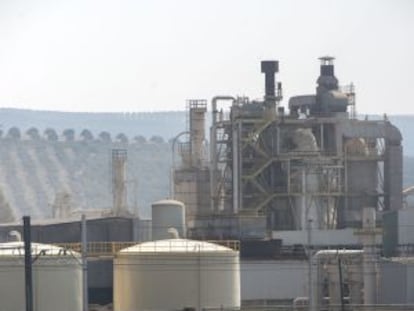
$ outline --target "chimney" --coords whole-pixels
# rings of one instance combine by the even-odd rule
[[[318,86],[317,88],[317,92],[319,93],[324,91],[337,90],[338,88],[338,81],[334,74],[334,66],[333,62],[335,58],[330,56],[325,56],[318,58],[321,62],[320,69],[320,75],[317,81]]]
[[[278,65],[278,61],[262,61],[261,64],[261,72],[265,74],[265,100],[270,100],[275,101],[276,94],[275,91],[275,75],[279,70]]]

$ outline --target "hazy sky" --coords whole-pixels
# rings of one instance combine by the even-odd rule
[[[180,0],[0,0],[0,107],[77,111],[136,111],[181,110],[185,109],[185,100],[191,98],[210,98],[217,94],[242,95],[258,98],[263,95],[263,80],[259,62],[263,59],[278,59],[281,65],[278,79],[282,81],[285,93],[284,106],[289,96],[314,92],[319,66],[317,57],[328,54],[336,57],[336,74],[342,85],[352,81],[356,86],[358,111],[364,113],[387,113],[391,114],[414,113],[414,102],[411,91],[414,87],[414,0],[346,0],[342,1],[324,0],[282,1]]]

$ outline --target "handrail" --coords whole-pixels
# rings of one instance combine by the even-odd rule
[[[121,250],[125,248],[140,244],[140,242],[132,241],[124,241],[110,242],[103,241],[99,242],[87,242],[87,252],[86,256],[90,258],[97,257],[113,257]],[[237,240],[208,240],[203,242],[207,242],[216,244],[227,247],[234,250],[238,251],[240,248],[240,242]],[[74,251],[80,253],[82,249],[82,244],[79,242],[74,242],[72,243],[56,243],[55,245],[60,247]]]

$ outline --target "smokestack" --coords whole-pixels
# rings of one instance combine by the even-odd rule
[[[334,66],[333,62],[335,58],[330,56],[324,56],[319,58],[321,62],[320,69],[320,75],[317,81],[318,86],[317,91],[318,93],[322,91],[338,90],[338,81],[334,74]]]
[[[203,144],[205,140],[205,114],[207,110],[207,100],[187,100],[190,108],[189,114],[190,112],[190,143],[191,151],[191,165],[195,167],[200,167],[204,159],[204,148]]]
[[[261,64],[261,72],[265,74],[265,100],[270,100],[274,102],[276,99],[275,100],[276,95],[275,90],[275,75],[279,70],[278,65],[278,61],[262,61]]]
[[[112,180],[113,202],[113,211],[116,216],[120,216],[122,213],[126,212],[127,199],[126,182],[126,172],[127,150],[125,149],[112,149]]]

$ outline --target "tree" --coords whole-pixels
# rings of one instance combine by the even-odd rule
[[[47,140],[52,141],[56,141],[58,140],[58,136],[55,130],[51,128],[47,128],[44,132],[44,134],[47,138]]]
[[[65,138],[65,140],[69,142],[70,140],[70,142],[75,140],[75,131],[72,129],[65,129],[62,133],[62,134]]]

